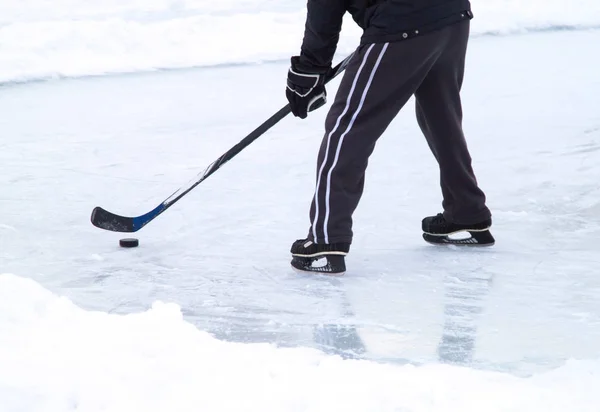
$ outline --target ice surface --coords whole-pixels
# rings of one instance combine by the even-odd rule
[[[287,62],[7,85],[0,89],[0,269],[0,280],[0,412],[248,410],[441,411],[597,411],[600,349],[600,188],[600,139],[598,29],[500,37],[475,35],[471,44],[464,92],[465,124],[476,171],[494,214],[495,247],[483,250],[435,248],[420,239],[420,218],[441,209],[436,165],[418,129],[410,103],[381,139],[369,165],[366,193],[355,216],[356,237],[344,279],[298,276],[289,268],[289,245],[306,232],[316,156],[326,109],[317,111],[304,121],[288,117],[135,236],[140,238],[139,249],[119,249],[119,234],[100,231],[88,222],[92,207],[99,205],[120,214],[141,214],[158,204],[285,104],[283,93]],[[103,3],[75,1],[46,3],[2,3],[3,29],[60,21],[66,25],[124,19],[177,22],[195,7],[201,16],[208,3],[126,2]],[[22,54],[0,53],[7,80],[60,72],[46,63],[18,66],[20,59],[59,55],[63,46],[32,35],[18,41],[43,40],[40,49],[21,47]],[[564,10],[560,20],[558,3],[546,2],[535,17],[554,25],[593,24],[594,4]],[[520,18],[535,26],[524,11],[503,22],[498,7],[475,32],[507,28]],[[85,62],[97,73],[104,70],[83,33],[75,33],[91,59],[55,60]],[[270,12],[288,16],[302,11],[285,2],[271,4]],[[258,2],[248,2],[234,13],[258,19]],[[214,20],[231,13],[232,2],[214,2]],[[119,71],[133,62],[134,52],[114,64]],[[161,60],[162,49],[156,45],[156,58],[167,66],[175,60]],[[168,7],[175,9],[170,18],[159,17]],[[332,96],[340,82],[336,79],[328,89]],[[106,45],[105,31],[94,45]]]
[[[204,0],[82,0],[5,0],[0,3],[0,83],[57,77],[94,75],[227,64],[252,63],[275,60],[288,60],[290,55],[298,52],[304,28],[305,3],[288,0],[269,1],[253,0],[208,1]],[[538,30],[600,27],[600,3],[595,0],[571,0],[566,8],[564,0],[482,0],[473,2],[473,9],[476,17],[473,23],[473,35],[502,34]],[[345,55],[354,50],[361,32],[348,15],[338,50]]]

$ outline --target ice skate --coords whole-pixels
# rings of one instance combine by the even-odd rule
[[[422,223],[423,237],[426,242],[433,244],[449,244],[463,246],[491,246],[495,244],[495,240],[489,229],[492,223],[491,218],[479,223],[467,225],[456,224],[447,221],[441,212],[435,216],[430,216],[423,219]],[[450,237],[456,235],[461,235],[469,233],[470,237]]]
[[[337,276],[341,276],[346,272],[345,257],[349,251],[350,244],[346,243],[326,244],[317,244],[308,239],[302,239],[294,242],[291,248],[292,257],[291,266],[297,270],[304,272],[319,273]]]

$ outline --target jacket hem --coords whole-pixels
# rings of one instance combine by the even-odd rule
[[[472,19],[474,14],[469,10],[465,10],[432,23],[408,30],[401,30],[395,33],[389,34],[369,34],[369,29],[367,29],[361,38],[360,43],[361,45],[377,43],[396,42],[410,39],[419,36],[443,29],[448,26]]]

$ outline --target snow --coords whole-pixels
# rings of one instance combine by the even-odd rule
[[[600,233],[600,133],[598,52],[600,14],[596,2],[573,1],[567,9],[559,2],[477,1],[464,90],[465,127],[477,175],[494,215],[495,246],[487,249],[437,248],[423,243],[419,231],[421,217],[441,210],[437,167],[416,124],[412,100],[387,130],[370,161],[365,194],[355,216],[355,242],[347,259],[348,273],[341,279],[296,274],[289,266],[289,245],[307,232],[309,203],[314,187],[314,169],[326,108],[303,120],[287,117],[139,233],[139,248],[119,249],[118,239],[131,236],[98,230],[88,220],[95,205],[126,216],[145,213],[173,193],[285,104],[283,90],[289,55],[298,51],[304,5],[283,1],[25,1],[0,3],[0,165],[0,412],[237,411],[597,411],[600,397],[600,257],[597,244]],[[353,48],[357,32],[348,25],[336,62]],[[252,27],[239,36],[230,35],[231,25]],[[54,81],[14,82],[55,76],[74,76]],[[336,78],[327,89],[333,97],[340,80]],[[123,72],[128,75],[87,76]]]
[[[41,79],[196,67],[200,66],[264,62],[289,59],[290,54],[297,53],[304,28],[305,2],[248,0],[244,1],[168,0],[130,0],[76,1],[11,0],[0,3],[0,83]],[[587,28],[600,26],[600,4],[594,0],[572,0],[567,8],[562,0],[538,0],[525,2],[518,0],[488,0],[472,2],[476,18],[473,22],[473,35],[515,33],[535,30]],[[347,55],[353,50],[361,33],[348,15],[338,51]]]
[[[389,365],[325,355],[315,350],[299,348],[279,348],[266,344],[247,345],[219,341],[184,321],[178,305],[157,302],[147,311],[123,315],[81,310],[67,299],[54,295],[31,280],[5,274],[0,276],[0,329],[2,333],[0,359],[0,400],[5,411],[191,411],[203,410],[220,411],[399,411],[438,411],[471,410],[502,411],[525,410],[562,411],[567,410],[592,411],[600,400],[600,396],[595,389],[600,385],[600,362],[571,361],[554,371],[527,378],[446,365]]]

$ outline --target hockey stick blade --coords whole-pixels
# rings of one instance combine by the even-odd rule
[[[117,215],[106,210],[100,207],[95,207],[92,212],[91,219],[92,224],[97,227],[109,231],[129,233],[138,231],[157,216],[165,210],[165,206],[162,204],[151,211],[143,215],[135,217],[129,217]]]
[[[205,171],[187,185],[182,187],[175,192],[168,198],[152,210],[142,215],[134,217],[128,217],[115,214],[100,207],[95,207],[92,212],[91,217],[91,223],[98,228],[115,232],[136,232],[145,226],[166,210],[212,174],[289,114],[292,112],[289,104],[281,109],[234,146],[207,167]],[[343,72],[354,54],[351,54],[331,70],[324,82],[327,83]]]

